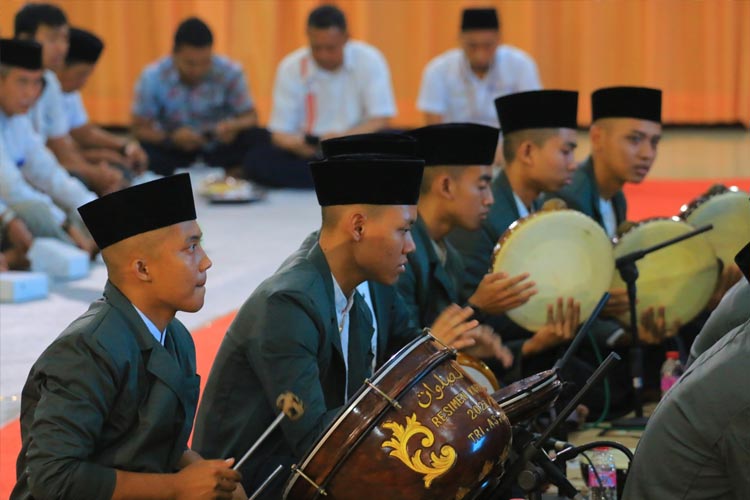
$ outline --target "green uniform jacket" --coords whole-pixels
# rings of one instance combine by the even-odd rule
[[[93,303],[87,312],[71,324],[44,352],[32,367],[22,393],[21,418],[22,449],[17,462],[17,483],[10,499],[50,498],[78,500],[109,499],[114,491],[117,469],[136,472],[169,473],[176,471],[179,460],[186,449],[199,394],[199,377],[196,373],[195,350],[191,336],[178,320],[169,323],[164,347],[152,335],[130,302],[113,284],[107,282],[103,300]]]
[[[401,275],[397,284],[398,291],[407,305],[413,321],[422,327],[429,327],[446,307],[454,303],[461,303],[459,295],[464,267],[461,257],[449,242],[445,242],[447,254],[445,266],[439,259],[424,222],[421,218],[418,218],[412,229],[413,238],[416,247],[415,251],[408,254],[408,262],[405,273]]]
[[[561,198],[566,202],[569,208],[582,212],[595,220],[598,224],[604,228],[604,222],[599,207],[600,197],[594,173],[593,159],[589,156],[585,161],[580,164],[573,176],[572,183],[556,193],[547,194],[544,199]],[[618,226],[627,219],[627,204],[623,191],[618,191],[612,199],[616,220]]]
[[[405,303],[395,286],[369,281],[368,285],[373,306],[375,319],[377,326],[377,352],[376,363],[378,367],[419,334],[419,324],[412,319]],[[297,260],[306,256],[319,239],[319,231],[314,231],[308,235],[299,248],[280,265],[279,270],[283,269]]]
[[[279,394],[291,390],[305,405],[304,416],[295,422],[284,419],[281,425],[242,467],[243,483],[250,493],[280,464],[287,466],[283,477],[288,474],[288,466],[301,458],[345,405],[346,372],[335,308],[332,274],[322,251],[316,242],[306,255],[297,256],[259,286],[241,308],[223,340],[210,374],[197,417],[193,447],[207,458],[235,456],[239,459],[267,428],[278,413],[275,403]],[[355,293],[349,327],[349,396],[356,392],[369,372],[373,355],[371,351],[372,317],[361,296]],[[395,330],[413,339],[416,329],[403,327],[398,319],[385,317],[400,307],[385,294],[373,297],[378,314],[378,329],[390,336]],[[277,498],[284,478],[277,480],[265,496]],[[385,354],[389,342],[379,342]]]

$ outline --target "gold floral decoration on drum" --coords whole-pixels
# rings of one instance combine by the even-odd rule
[[[424,475],[425,488],[429,488],[433,480],[442,475],[452,468],[457,459],[457,454],[454,448],[449,445],[442,445],[439,457],[433,450],[430,454],[430,465],[424,464],[422,460],[423,449],[417,449],[411,457],[408,450],[408,443],[411,438],[420,434],[426,436],[421,439],[421,446],[425,448],[431,447],[434,443],[434,436],[432,432],[418,421],[415,413],[410,417],[406,417],[406,426],[390,421],[383,424],[384,428],[392,431],[392,438],[382,443],[380,448],[393,448],[388,455],[397,458],[414,471]]]

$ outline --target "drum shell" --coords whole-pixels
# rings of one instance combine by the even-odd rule
[[[665,307],[666,320],[668,325],[675,321],[685,324],[695,318],[707,304],[715,288],[719,275],[719,267],[715,253],[704,234],[699,234],[669,247],[664,248],[647,255],[636,263],[640,275],[636,283],[639,314],[649,308]],[[676,218],[651,218],[643,221],[633,226],[616,241],[614,252],[616,258],[651,246],[694,230],[689,224]],[[613,289],[625,289],[626,285],[618,273],[615,273],[612,284]],[[623,314],[619,319],[626,325],[630,325],[629,314]]]
[[[509,421],[499,406],[482,387],[466,375],[447,350],[428,340],[407,346],[411,351],[404,355],[402,351],[376,374],[373,383],[401,405],[402,409],[396,409],[374,390],[365,386],[352,398],[352,402],[331,425],[300,464],[300,470],[326,490],[327,499],[348,498],[355,494],[358,499],[428,499],[469,498],[484,479],[500,476],[510,447],[512,436]],[[320,494],[309,482],[294,474],[285,487],[285,499],[316,499]],[[444,459],[452,453],[444,447],[450,447],[455,453],[455,460]],[[419,472],[420,466],[413,458],[418,454],[424,467]],[[407,432],[399,439],[397,425]],[[404,451],[401,457],[393,455],[399,450]],[[437,474],[429,482],[430,473]]]
[[[700,197],[683,207],[680,217],[696,228],[709,224],[713,224],[713,229],[705,233],[717,256],[725,266],[733,264],[735,255],[750,241],[750,197],[749,193],[727,188],[724,192]]]

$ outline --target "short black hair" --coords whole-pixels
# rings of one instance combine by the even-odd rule
[[[33,37],[36,33],[40,25],[49,26],[55,28],[63,26],[68,24],[67,18],[63,10],[55,5],[46,3],[28,3],[21,8],[16,14],[14,24],[15,36],[24,35],[29,35]]]
[[[342,31],[346,32],[347,28],[346,19],[344,13],[337,7],[333,5],[323,5],[313,10],[309,15],[307,24],[308,28],[323,29],[334,28],[338,28]]]
[[[213,36],[211,30],[203,21],[196,17],[191,17],[181,22],[175,33],[174,40],[174,51],[185,45],[202,48],[212,46],[213,42]]]

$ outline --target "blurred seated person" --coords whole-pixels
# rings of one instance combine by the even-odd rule
[[[0,197],[15,210],[19,211],[17,205],[25,202],[36,201],[44,203],[49,213],[45,216],[38,214],[34,217],[46,220],[44,225],[53,228],[58,233],[63,229],[78,246],[92,254],[96,253],[97,247],[83,225],[76,211],[77,207],[95,199],[96,195],[85,187],[82,182],[70,175],[57,161],[53,154],[47,149],[39,136],[33,129],[28,111],[40,94],[43,85],[42,66],[42,48],[37,42],[11,39],[0,39]]]
[[[159,175],[171,175],[176,168],[188,167],[201,157],[206,164],[224,168],[230,173],[236,172],[241,165],[253,136],[251,129],[256,125],[257,117],[244,74],[239,64],[213,53],[213,36],[209,27],[198,18],[192,17],[183,21],[176,30],[172,54],[153,63],[143,71],[135,88],[135,98],[132,110],[133,118],[132,131],[147,153],[151,170]]]
[[[309,46],[297,49],[282,60],[277,70],[273,94],[273,109],[268,127],[270,135],[262,146],[252,149],[246,160],[245,173],[247,178],[269,187],[313,188],[312,178],[306,163],[317,155],[319,140],[343,136],[375,132],[386,129],[396,110],[388,65],[380,50],[359,40],[350,40],[344,13],[333,5],[323,5],[310,12],[307,24]]]
[[[750,431],[750,394],[742,381],[750,378],[750,364],[746,361],[750,355],[750,321],[746,321],[721,334],[714,344],[694,360],[677,382],[665,395],[651,416],[637,447],[634,459],[630,467],[623,498],[627,500],[651,500],[671,498],[692,499],[744,499],[750,497],[750,447],[747,442]]]
[[[79,91],[85,85],[93,71],[104,47],[103,42],[93,33],[77,28],[70,28],[69,47],[63,68],[57,71],[63,94],[63,104],[70,134],[86,159],[92,162],[104,161],[123,169],[128,177],[139,174],[148,168],[148,157],[138,141],[112,134],[90,121]]]
[[[25,224],[12,209],[5,204],[0,198],[0,272],[10,270],[24,270],[29,268],[30,263],[26,255],[32,243],[32,236]]]
[[[16,39],[36,41],[43,47],[42,59],[44,71],[43,75],[44,85],[41,94],[30,110],[30,116],[33,129],[41,138],[41,142],[49,148],[60,165],[82,181],[86,186],[99,195],[111,193],[129,185],[121,170],[111,166],[105,162],[93,163],[85,159],[81,154],[70,135],[63,105],[63,95],[60,83],[55,73],[63,67],[68,48],[69,26],[65,13],[57,6],[45,3],[28,3],[16,13],[14,24]]]

